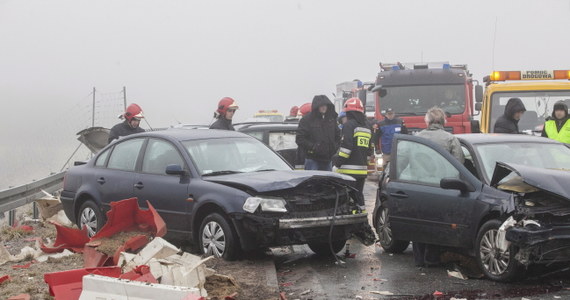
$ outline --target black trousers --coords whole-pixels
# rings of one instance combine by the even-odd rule
[[[351,183],[351,186],[358,190],[357,197],[357,204],[361,206],[365,206],[365,202],[363,192],[364,187],[366,178],[366,176],[354,176],[350,175],[357,181]]]

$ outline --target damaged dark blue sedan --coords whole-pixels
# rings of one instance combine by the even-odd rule
[[[404,251],[411,241],[443,247],[449,247],[474,257],[482,271],[488,278],[499,281],[510,281],[518,278],[530,264],[550,264],[570,261],[570,150],[567,145],[545,138],[522,135],[499,135],[469,134],[459,136],[466,162],[462,164],[443,148],[426,139],[414,136],[398,135],[394,139],[391,163],[387,172],[380,183],[374,215],[374,222],[382,247],[388,252],[396,253]]]
[[[347,183],[352,178],[330,172],[293,171],[291,166],[262,142],[242,133],[212,130],[171,130],[137,134],[123,138],[104,148],[88,162],[71,168],[66,175],[61,199],[67,216],[80,227],[86,227],[91,236],[105,224],[105,214],[111,202],[133,197],[138,197],[140,207],[145,207],[148,199],[167,223],[168,235],[173,239],[189,241],[198,246],[203,253],[229,259],[235,259],[242,250],[252,250],[256,248],[307,243],[315,253],[324,255],[341,251],[347,240],[354,234],[369,243],[373,242],[374,235],[368,225],[367,214],[359,210],[355,203],[354,193]]]

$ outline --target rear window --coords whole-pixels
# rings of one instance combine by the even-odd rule
[[[116,144],[109,160],[108,164],[108,168],[121,170],[128,171],[134,171],[136,167],[136,163],[140,152],[141,147],[145,139],[132,139]]]
[[[110,148],[104,151],[104,152],[100,154],[96,161],[95,166],[98,167],[104,167],[108,156],[109,156],[110,150],[113,148]]]

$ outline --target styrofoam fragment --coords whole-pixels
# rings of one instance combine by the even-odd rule
[[[144,265],[153,258],[158,259],[167,257],[180,252],[180,249],[169,243],[165,240],[159,237],[155,238],[142,249],[132,260],[135,264],[140,265]]]
[[[40,256],[36,257],[36,261],[40,262],[44,262],[48,260],[50,257],[56,259],[62,258],[68,256],[75,254],[66,248],[63,252],[59,253],[48,254],[44,254]]]
[[[192,288],[159,284],[154,284],[143,282],[133,281],[91,274],[83,277],[83,290],[79,300],[89,300],[93,299],[102,300],[143,300],[166,299],[181,300],[191,295],[198,296],[199,289]]]

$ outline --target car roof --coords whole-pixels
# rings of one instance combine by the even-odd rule
[[[275,129],[284,130],[282,129],[289,130],[294,130],[298,128],[298,123],[296,122],[289,122],[285,123],[256,123],[246,124],[240,127],[238,131],[249,131],[250,129],[267,130]]]
[[[192,140],[209,139],[232,138],[243,138],[245,137],[250,138],[250,136],[239,132],[226,130],[221,130],[209,129],[205,130],[197,129],[187,129],[171,128],[166,130],[150,132],[142,133],[136,136],[161,137],[167,137],[172,138],[176,140],[183,141]]]
[[[499,143],[513,143],[517,142],[524,143],[542,143],[563,144],[559,142],[551,139],[542,137],[529,135],[525,134],[484,134],[456,134],[455,136],[459,139],[470,144],[474,145],[478,144]]]

